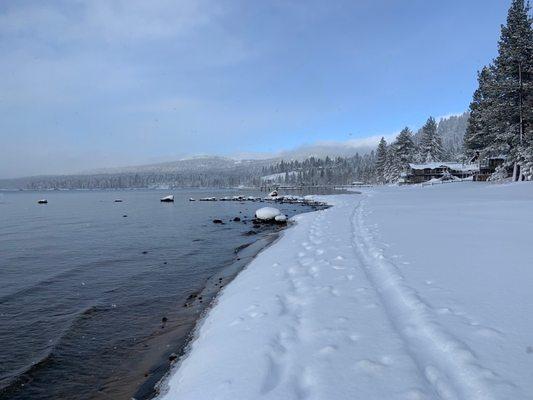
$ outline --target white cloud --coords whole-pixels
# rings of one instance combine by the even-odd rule
[[[90,1],[73,1],[61,4],[45,2],[30,3],[22,6],[15,3],[0,15],[0,31],[4,35],[13,35],[21,38],[29,37],[33,40],[40,40],[44,43],[52,40],[56,43],[64,44],[74,41],[100,41],[109,44],[123,44],[128,42],[166,38],[186,35],[208,24],[222,13],[222,9],[214,2],[203,0],[192,1],[160,0],[145,1],[141,0],[92,0]]]

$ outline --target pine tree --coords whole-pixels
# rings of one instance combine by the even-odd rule
[[[407,127],[400,132],[393,144],[395,150],[397,154],[398,166],[401,171],[405,171],[408,167],[409,163],[415,162],[416,148],[414,142],[412,131]]]
[[[490,146],[495,140],[495,132],[493,123],[494,115],[492,115],[494,109],[493,105],[495,93],[495,74],[494,69],[491,65],[490,67],[484,67],[478,74],[478,89],[474,92],[473,99],[470,105],[470,114],[466,131],[464,138],[464,146],[467,156],[472,157],[476,151],[483,152],[482,156],[488,155],[486,153],[490,151]]]
[[[376,157],[376,178],[378,183],[385,183],[385,170],[387,163],[387,143],[383,136],[378,145]]]
[[[515,167],[514,178],[518,178],[518,165],[524,161],[522,156],[523,147],[527,145],[530,134],[525,137],[526,133],[531,130],[533,121],[533,112],[532,107],[525,107],[533,101],[532,95],[533,88],[532,84],[533,74],[533,33],[531,21],[529,16],[530,6],[523,0],[513,0],[507,18],[507,24],[501,28],[501,33],[498,56],[495,61],[498,96],[496,100],[499,123],[499,133],[496,138],[499,146],[505,148],[509,163],[513,163]]]
[[[399,158],[399,149],[397,148],[395,143],[394,143],[387,147],[387,156],[384,174],[384,178],[385,182],[390,183],[395,183],[399,180],[402,170]]]
[[[530,16],[530,5],[523,0],[513,0],[509,10],[506,25],[502,25],[497,57],[493,66],[483,69],[479,78],[479,89],[475,92],[471,108],[472,112],[465,144],[469,150],[481,150],[483,156],[506,156],[506,165],[515,167],[513,175],[515,180],[519,178],[519,170],[531,180],[533,173],[533,35],[532,20]]]
[[[444,154],[441,137],[437,132],[437,125],[435,119],[432,117],[430,117],[425,124],[422,129],[422,133],[420,141],[419,156],[420,161],[425,162],[432,162],[443,161],[442,159]]]

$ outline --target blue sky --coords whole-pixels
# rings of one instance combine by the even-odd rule
[[[170,160],[194,154],[218,154],[269,153],[321,141],[344,141],[396,132],[406,125],[416,128],[430,115],[439,116],[466,111],[476,83],[476,71],[495,56],[500,24],[504,23],[510,0],[405,0],[297,1],[155,0],[27,1],[0,1],[0,177],[79,171],[96,167],[127,165]]]

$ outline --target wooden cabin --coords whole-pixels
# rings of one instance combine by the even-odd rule
[[[453,177],[462,179],[472,177],[475,173],[479,172],[479,164],[468,164],[452,162],[433,162],[429,163],[417,164],[413,163],[409,164],[409,171],[402,176],[402,179],[404,183],[414,184],[426,182],[433,179],[448,180],[452,180],[455,178]]]
[[[479,170],[474,176],[474,181],[487,181],[491,175],[495,172],[497,168],[503,165],[505,161],[505,156],[488,157],[480,159],[478,154],[478,160]],[[512,171],[506,170],[509,176],[512,174]]]

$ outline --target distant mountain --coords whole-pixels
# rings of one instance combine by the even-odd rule
[[[196,156],[175,161],[143,165],[107,168],[102,168],[86,171],[79,175],[117,174],[140,173],[175,173],[193,171],[199,172],[208,171],[219,171],[242,168],[267,166],[282,160],[303,160],[313,157],[317,158],[334,157],[350,157],[356,154],[366,154],[374,150],[379,140],[377,137],[341,142],[323,142],[304,146],[274,154],[257,153],[257,155],[251,154],[236,155],[232,157],[214,156]]]
[[[193,171],[197,172],[216,171],[245,168],[250,166],[257,167],[255,166],[269,165],[277,159],[235,159],[227,157],[215,156],[198,156],[175,161],[152,164],[133,166],[97,169],[85,172],[79,175],[117,174],[148,173],[176,173]]]
[[[175,161],[144,165],[97,169],[78,174],[47,176],[39,176],[10,179],[0,179],[0,188],[52,189],[57,188],[124,188],[169,187],[231,187],[241,185],[260,185],[262,176],[288,171],[282,162],[303,162],[311,158],[322,159],[340,157],[347,159],[347,163],[358,170],[357,174],[369,178],[372,155],[381,136],[350,140],[343,142],[321,142],[274,154],[263,153],[242,155],[233,157],[211,156],[201,156],[186,158]],[[450,160],[458,159],[462,151],[462,142],[468,119],[468,112],[460,115],[443,118],[439,121],[438,129]],[[391,142],[396,135],[387,135],[386,139]],[[420,137],[420,130],[415,135],[415,141]],[[358,179],[361,177],[353,175],[349,179]],[[320,178],[312,177],[313,182]],[[312,178],[304,176],[307,180]]]
[[[372,138],[342,142],[327,142],[301,146],[293,150],[281,152],[276,158],[286,160],[304,160],[311,157],[320,158],[324,158],[327,156],[331,158],[338,157],[350,157],[359,154],[361,155],[369,153],[376,148],[377,144],[379,141],[380,137],[372,137]]]

